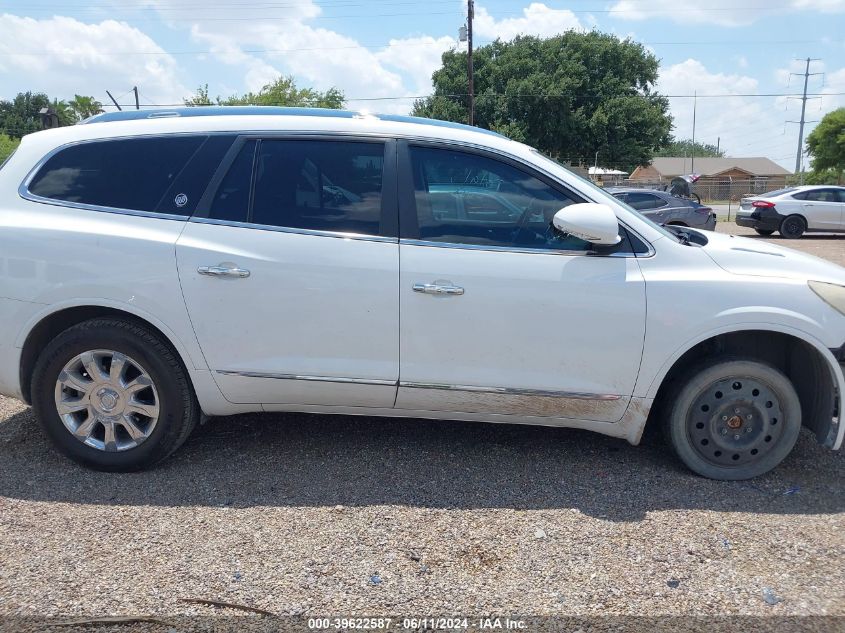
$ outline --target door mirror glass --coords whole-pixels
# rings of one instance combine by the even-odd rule
[[[617,245],[621,240],[617,217],[611,208],[607,205],[594,203],[580,203],[567,206],[557,212],[553,218],[553,225],[558,230],[597,245]]]

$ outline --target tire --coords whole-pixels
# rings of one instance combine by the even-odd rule
[[[756,233],[757,233],[762,236],[770,236],[774,234],[776,232],[773,230],[765,229],[754,229]]]
[[[693,471],[705,477],[720,480],[744,480],[764,474],[779,464],[794,448],[801,426],[801,408],[798,396],[790,380],[775,367],[759,361],[718,358],[703,363],[692,369],[687,380],[677,382],[668,393],[663,421],[665,436],[682,462]]]
[[[45,347],[35,365],[32,384],[33,410],[48,436],[59,451],[74,461],[97,470],[124,472],[145,469],[168,457],[187,439],[200,417],[200,410],[186,371],[174,350],[160,335],[138,323],[118,318],[96,318],[76,325],[62,332]]]
[[[782,237],[789,239],[796,239],[801,237],[807,228],[806,221],[800,215],[791,215],[784,219],[781,223],[779,231]]]

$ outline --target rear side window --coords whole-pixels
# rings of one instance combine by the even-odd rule
[[[831,202],[839,202],[840,200],[837,190],[833,189],[815,189],[806,191],[803,199],[808,201]]]
[[[163,213],[187,216],[192,214],[212,175],[226,151],[233,141],[233,137],[204,135],[136,138],[81,143],[62,149],[47,160],[29,184],[30,193],[48,199],[110,208]]]
[[[647,210],[659,208],[667,205],[668,203],[663,199],[653,194],[636,192],[630,192],[628,194],[626,202],[633,208],[637,210]]]
[[[313,230],[378,235],[380,228],[382,179],[384,160],[384,144],[367,142],[304,140],[261,140],[255,159],[254,186],[249,221],[255,224]]]

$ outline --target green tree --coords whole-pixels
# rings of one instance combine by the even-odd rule
[[[68,102],[68,106],[73,113],[77,120],[82,120],[103,112],[103,108],[102,103],[90,96],[85,96],[76,94],[73,100]]]
[[[659,61],[640,44],[597,32],[582,33],[570,31],[548,39],[521,35],[510,42],[497,41],[477,49],[474,54],[476,105],[474,122],[481,127],[500,131],[525,142],[562,161],[592,163],[597,152],[603,166],[626,168],[648,163],[656,151],[668,143],[672,120],[668,113],[668,100],[652,91],[658,75]],[[467,57],[465,52],[449,51],[442,55],[442,67],[433,73],[434,92],[432,96],[416,101],[413,111],[415,115],[461,122],[467,122],[468,108],[466,66]]]
[[[345,95],[335,87],[323,92],[310,88],[298,88],[293,77],[279,77],[279,78],[265,86],[257,93],[250,92],[241,96],[235,95],[225,98],[217,97],[213,100],[209,97],[208,84],[199,87],[195,95],[185,99],[184,103],[189,106],[218,105],[251,105],[315,107],[338,109],[342,108],[345,102]]]
[[[0,164],[16,149],[20,142],[18,138],[13,138],[6,134],[0,133]]]
[[[836,175],[837,185],[842,183],[845,170],[845,108],[840,108],[827,114],[807,138],[807,149],[812,158],[812,164],[813,172],[820,174],[826,170],[832,170]]]
[[[91,97],[84,97],[77,95],[75,99],[69,103],[63,100],[53,99],[43,93],[22,92],[11,100],[0,100],[0,134],[6,134],[11,137],[20,139],[23,135],[43,129],[41,110],[46,108],[56,114],[60,126],[71,125],[79,121],[82,113],[76,108],[85,101],[92,109],[96,106],[99,110],[101,105]]]
[[[672,157],[692,156],[694,151],[695,157],[725,157],[725,152],[714,145],[699,142],[688,139],[676,139],[672,136],[668,143],[654,154],[655,156]]]

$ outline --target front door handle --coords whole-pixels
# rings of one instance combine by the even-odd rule
[[[238,278],[246,278],[250,276],[250,271],[236,267],[219,265],[220,266],[203,266],[198,268],[197,272],[202,275],[217,277]]]
[[[413,284],[413,291],[433,295],[463,295],[465,291],[463,287],[452,285],[434,283],[430,284],[420,283]]]

